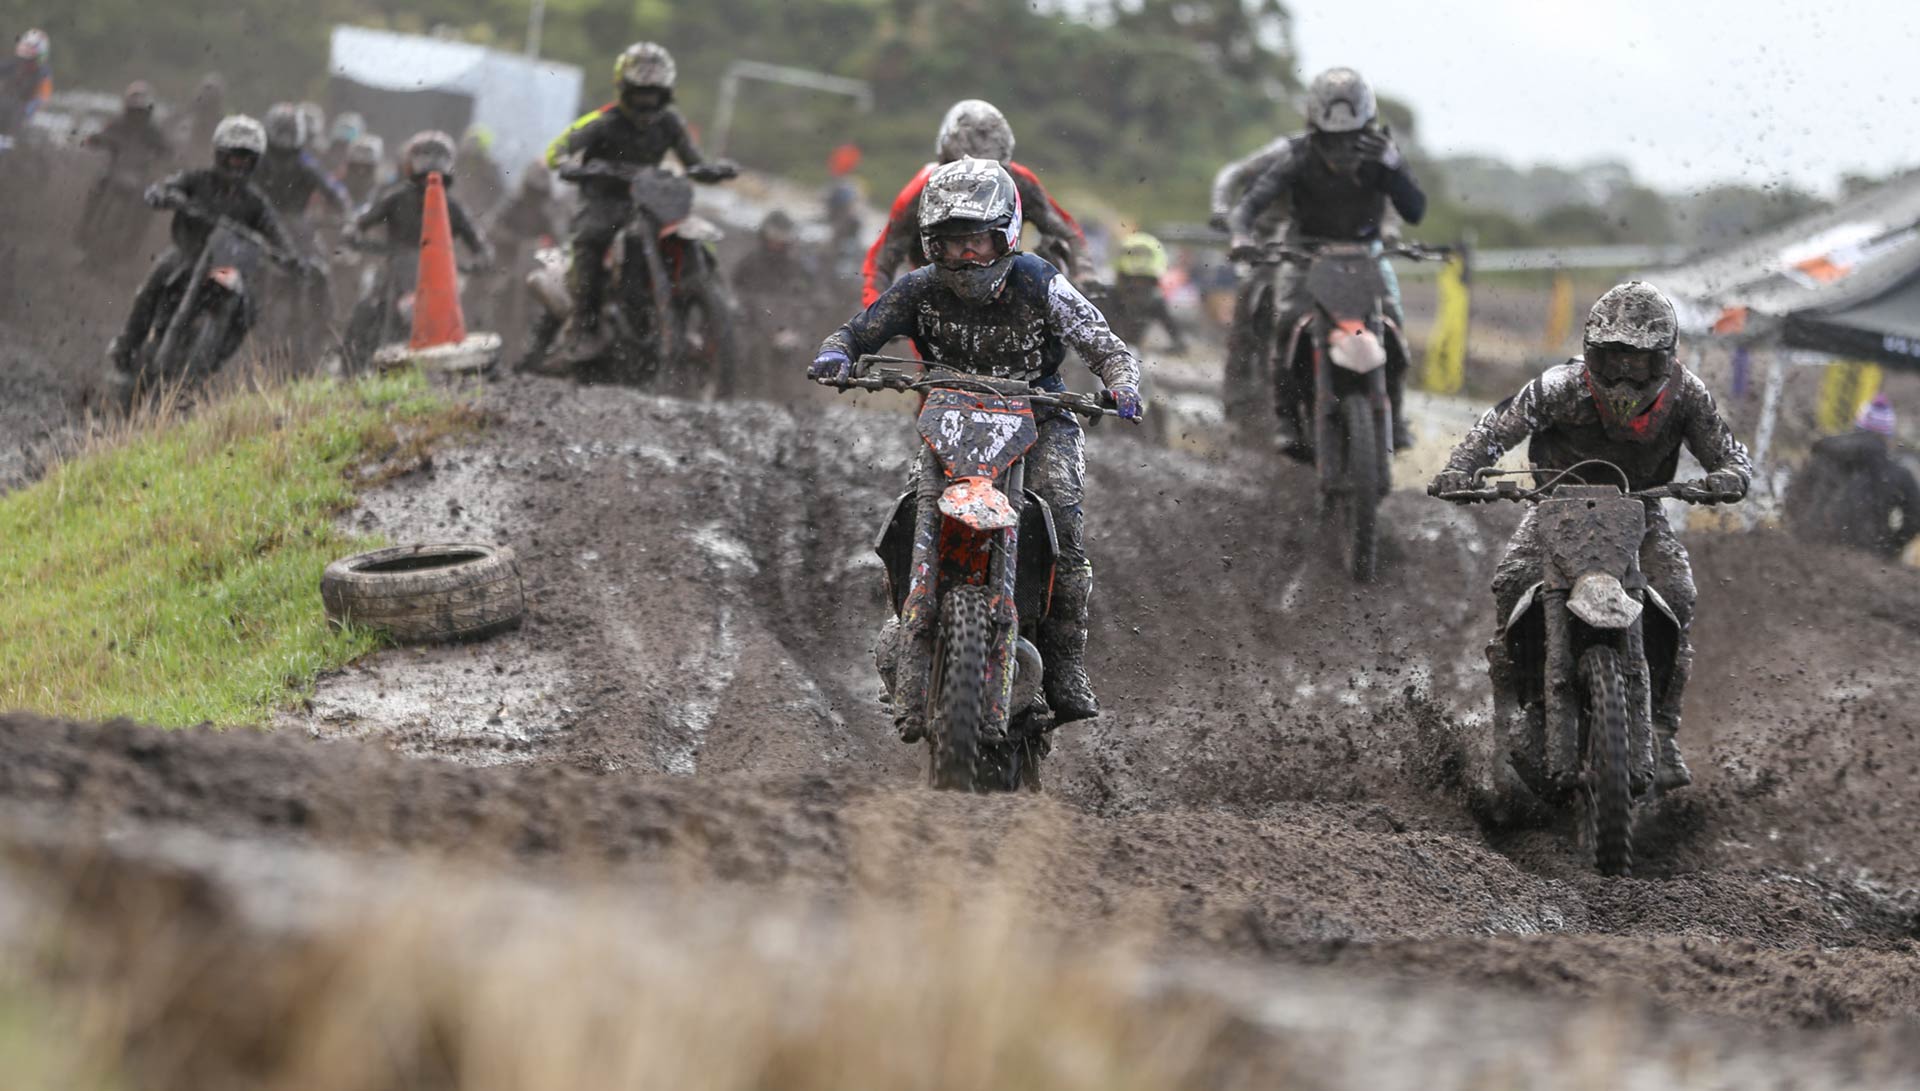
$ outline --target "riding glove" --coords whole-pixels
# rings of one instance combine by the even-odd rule
[[[830,378],[847,379],[851,373],[851,360],[846,354],[837,350],[828,350],[820,353],[809,366],[808,377],[814,379]]]
[[[1110,388],[1109,392],[1120,417],[1127,420],[1138,420],[1143,415],[1144,405],[1139,390],[1133,385],[1123,383]]]

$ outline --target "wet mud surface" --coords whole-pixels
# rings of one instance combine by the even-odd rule
[[[175,732],[10,719],[0,726],[0,803],[100,831],[182,827],[225,838],[389,856],[417,852],[478,860],[535,876],[585,874],[842,900],[909,895],[929,882],[1008,881],[1065,930],[1144,924],[1186,955],[1577,1000],[1614,996],[1772,1027],[1901,1022],[1920,1004],[1912,818],[1920,751],[1907,658],[1919,642],[1920,581],[1909,571],[1759,533],[1690,538],[1701,589],[1698,657],[1684,738],[1699,781],[1642,818],[1640,879],[1604,880],[1589,873],[1564,829],[1484,830],[1464,791],[1488,705],[1481,669],[1489,577],[1516,511],[1452,509],[1404,491],[1387,502],[1381,582],[1359,589],[1324,555],[1301,469],[1157,449],[1109,427],[1090,439],[1090,548],[1096,568],[1093,671],[1107,714],[1058,738],[1044,797],[968,798],[921,789],[923,752],[892,739],[867,649],[884,607],[868,542],[898,486],[911,420],[886,402],[703,405],[543,380],[504,380],[482,395],[501,418],[477,440],[372,496],[349,520],[398,541],[477,539],[515,546],[532,610],[523,629],[478,645],[384,651],[330,677],[273,732]]]

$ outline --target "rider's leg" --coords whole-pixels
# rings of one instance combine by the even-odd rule
[[[1492,584],[1495,611],[1494,634],[1486,650],[1494,701],[1494,747],[1492,775],[1495,790],[1506,795],[1519,780],[1514,772],[1513,755],[1527,752],[1530,745],[1528,720],[1514,668],[1501,633],[1524,592],[1541,580],[1542,567],[1535,514],[1531,508],[1517,529],[1494,573]]]
[[[631,211],[624,202],[589,198],[575,216],[569,275],[569,287],[573,303],[573,323],[581,343],[598,337],[601,325],[601,311],[610,274],[606,266],[607,252]]]
[[[1227,352],[1222,387],[1223,409],[1231,422],[1249,421],[1266,409],[1264,354],[1270,342],[1272,329],[1272,296],[1270,271],[1255,266],[1247,271],[1237,287],[1233,315],[1228,335]]]
[[[1274,354],[1272,365],[1276,419],[1276,445],[1283,449],[1300,449],[1312,440],[1311,429],[1303,425],[1303,400],[1310,390],[1310,376],[1301,375],[1298,358],[1288,354],[1294,327],[1312,305],[1306,286],[1306,270],[1297,264],[1287,263],[1280,266],[1275,276],[1273,334],[1269,340]]]
[[[1084,549],[1082,508],[1085,467],[1083,435],[1077,422],[1061,413],[1040,422],[1039,439],[1027,456],[1026,487],[1044,499],[1052,510],[1059,547],[1050,614],[1039,624],[1039,649],[1044,661],[1043,688],[1057,724],[1098,716],[1098,704],[1083,663],[1088,639],[1088,606],[1091,589],[1091,566]]]
[[[1401,346],[1404,352],[1389,356],[1387,380],[1393,420],[1393,446],[1396,451],[1410,449],[1416,441],[1404,409],[1404,386],[1411,361],[1406,358],[1405,322],[1399,281],[1391,262],[1383,256],[1379,262],[1383,282],[1388,290],[1384,308],[1387,316],[1402,332]]]
[[[1652,709],[1656,754],[1655,782],[1664,791],[1691,784],[1692,778],[1677,744],[1684,693],[1690,675],[1692,659],[1690,627],[1697,597],[1688,555],[1663,516],[1656,511],[1649,513],[1648,532],[1641,545],[1640,560],[1643,576],[1673,611],[1681,623],[1671,679],[1664,691],[1653,696]]]
[[[159,304],[169,282],[174,278],[185,259],[177,250],[169,249],[154,261],[147,277],[134,297],[123,331],[109,346],[109,358],[115,368],[124,373],[131,373],[135,370],[136,354],[148,338]]]

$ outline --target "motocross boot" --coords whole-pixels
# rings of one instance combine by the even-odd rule
[[[1691,784],[1693,779],[1677,743],[1678,716],[1663,710],[1655,713],[1654,731],[1656,742],[1655,786],[1662,792],[1671,791]]]
[[[1099,706],[1083,661],[1089,635],[1084,625],[1077,622],[1051,618],[1041,624],[1039,647],[1043,660],[1043,690],[1054,717],[1055,726],[1098,717]]]
[[[1485,649],[1494,700],[1490,768],[1491,786],[1498,804],[1508,811],[1520,800],[1529,796],[1515,767],[1516,755],[1527,753],[1530,747],[1527,714],[1518,701],[1513,667],[1503,639],[1496,635]]]
[[[581,255],[576,255],[571,277],[572,299],[572,323],[568,338],[550,363],[555,369],[566,369],[590,362],[604,353],[611,344],[611,331],[607,329],[602,310],[609,273],[602,261],[583,260]]]
[[[1401,367],[1396,374],[1391,370],[1388,376],[1388,391],[1392,421],[1392,447],[1395,452],[1408,450],[1415,446],[1416,437],[1407,419],[1404,404],[1405,368]]]

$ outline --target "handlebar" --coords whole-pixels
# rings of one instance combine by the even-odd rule
[[[1255,265],[1275,265],[1290,261],[1309,262],[1335,248],[1360,246],[1365,244],[1339,242],[1319,242],[1296,245],[1277,241],[1259,244],[1257,254],[1246,254],[1242,251],[1236,251],[1240,259]],[[1445,260],[1455,254],[1455,248],[1450,246],[1429,246],[1418,242],[1391,246],[1382,246],[1380,253],[1384,256],[1399,257],[1417,261]]]
[[[575,183],[592,178],[602,178],[628,182],[644,172],[662,170],[658,167],[639,164],[627,164],[606,160],[595,160],[590,162],[573,164],[561,168],[557,173],[562,180]],[[691,181],[711,183],[729,180],[738,176],[740,168],[730,160],[717,160],[687,168],[686,175]]]
[[[1475,503],[1505,501],[1532,502],[1550,498],[1556,489],[1582,466],[1592,465],[1605,467],[1619,474],[1624,487],[1626,475],[1614,464],[1598,460],[1588,460],[1562,471],[1545,484],[1528,489],[1515,479],[1495,482],[1494,487],[1434,494],[1440,499],[1456,503]],[[1622,495],[1628,498],[1642,500],[1676,500],[1688,503],[1711,504],[1737,501],[1740,497],[1723,493],[1713,488],[1704,480],[1680,481],[1639,490],[1622,487]],[[1484,469],[1474,472],[1476,480],[1498,477],[1510,478],[1515,476],[1549,472],[1536,470],[1502,471]],[[1586,483],[1576,478],[1574,484]]]
[[[270,260],[279,265],[302,270],[309,266],[308,260],[299,255],[281,248],[256,231],[230,218],[189,203],[171,206],[174,211],[216,227],[222,227],[245,240],[257,248]]]
[[[1089,418],[1090,424],[1102,417],[1119,417],[1110,392],[1104,391],[1097,395],[1035,390],[1024,381],[999,379],[969,374],[906,358],[866,355],[855,362],[853,373],[845,378],[830,376],[813,379],[817,384],[841,390],[887,390],[922,392],[937,388],[957,389],[1020,398],[1034,405],[1064,410]]]

